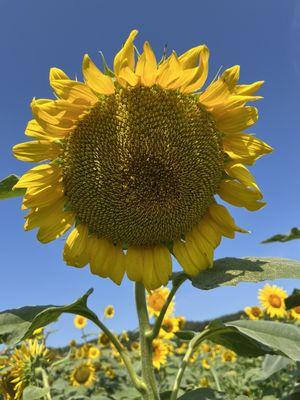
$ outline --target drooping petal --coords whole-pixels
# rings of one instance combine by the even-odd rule
[[[255,211],[265,206],[266,203],[261,201],[262,197],[261,193],[255,189],[246,187],[242,184],[238,182],[231,180],[222,180],[218,192],[219,196],[225,201],[231,204],[239,207],[243,207],[251,211]]]
[[[259,189],[255,181],[254,177],[250,172],[243,164],[234,162],[235,161],[231,161],[227,163],[226,163],[224,167],[225,172],[231,177],[238,180],[238,181],[246,186],[252,187],[259,191]]]
[[[251,166],[254,162],[265,154],[271,153],[273,149],[266,143],[260,140],[249,134],[230,134],[224,136],[223,141],[223,148],[227,155],[232,159],[238,162],[242,162]]]
[[[233,218],[225,206],[217,204],[218,203],[214,203],[212,204],[211,204],[208,211],[212,221],[216,224],[218,225],[218,229],[222,234],[222,235],[230,238],[234,238],[235,236],[235,232],[245,233],[249,233],[247,230],[243,229],[236,225],[234,220]]]
[[[86,225],[81,224],[76,226],[73,230],[69,235],[66,241],[64,249],[64,259],[68,265],[80,268],[85,266],[89,261],[87,250],[88,238],[88,229]]]
[[[54,185],[60,181],[61,177],[61,171],[59,167],[55,165],[51,164],[42,164],[44,165],[39,165],[31,169],[21,176],[21,177],[14,187],[13,189],[18,188],[39,188],[39,189]]]
[[[237,133],[242,131],[248,128],[257,122],[258,118],[258,112],[256,108],[252,106],[245,107],[240,107],[229,111],[222,116],[216,121],[218,127],[222,132],[227,133]]]

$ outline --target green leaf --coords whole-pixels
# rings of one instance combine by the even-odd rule
[[[231,327],[236,329],[240,334],[245,336],[278,353],[286,356],[295,361],[300,361],[300,328],[294,325],[269,321],[261,321],[241,320],[239,321],[225,323],[226,327]],[[270,350],[265,352],[270,353]]]
[[[252,257],[248,257],[246,258],[224,258],[215,261],[213,268],[204,271],[195,277],[189,277],[194,287],[205,290],[211,289],[222,286],[234,286],[241,282],[258,282],[266,280],[271,280],[287,278],[296,279],[300,279],[300,261],[288,259],[278,258]]]
[[[175,332],[175,334],[178,338],[182,340],[186,340],[188,341],[192,339],[195,335],[195,332],[190,330],[187,330],[183,331],[179,331]]]
[[[40,399],[44,397],[48,394],[49,390],[50,389],[44,388],[42,388],[34,386],[27,386],[24,391],[23,394],[23,400],[35,400]]]
[[[15,190],[12,190],[13,186],[19,181],[19,177],[15,175],[12,174],[0,181],[0,200],[8,199],[9,198],[23,196],[27,190],[19,188]]]
[[[300,290],[298,289],[294,289],[293,294],[288,297],[285,300],[285,305],[287,310],[291,309],[292,308],[300,306]]]
[[[274,374],[280,371],[293,363],[293,361],[286,357],[275,355],[266,355],[264,359],[262,364],[262,368],[257,375],[257,378],[254,379],[255,382],[259,382],[267,379],[273,375]]]
[[[295,227],[291,229],[289,233],[285,234],[277,234],[261,242],[263,244],[275,242],[285,242],[297,239],[300,239],[300,230],[296,227]]]
[[[178,398],[178,400],[215,400],[224,399],[224,393],[217,392],[209,388],[202,388],[194,390],[193,390],[189,392]]]
[[[87,300],[89,296],[93,291],[91,288],[86,294],[70,305],[58,306],[49,305],[41,306],[24,307],[17,309],[7,310],[0,313],[0,341],[6,342],[7,344],[12,345],[31,336],[34,330],[47,325],[57,320],[63,312],[64,313],[79,314],[93,321],[97,321],[97,317],[87,306]]]
[[[269,321],[238,320],[233,322],[223,323],[214,321],[208,328],[201,332],[192,339],[196,348],[203,340],[208,339],[215,343],[220,344],[230,349],[239,355],[247,357],[256,357],[268,354],[275,354],[284,355],[295,361],[300,361],[300,328],[294,325]]]

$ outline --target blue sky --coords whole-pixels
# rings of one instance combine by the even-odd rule
[[[299,182],[300,114],[299,90],[300,86],[300,3],[292,0],[215,1],[159,1],[143,2],[134,0],[111,3],[99,0],[74,1],[68,0],[37,1],[0,0],[0,74],[1,78],[0,119],[1,142],[0,151],[1,177],[14,173],[21,174],[31,166],[12,158],[11,147],[16,143],[26,140],[23,134],[27,121],[32,118],[29,105],[32,97],[47,98],[52,96],[48,81],[49,68],[55,66],[62,68],[72,77],[81,76],[80,68],[83,54],[88,52],[94,60],[99,60],[98,51],[102,49],[109,63],[131,29],[136,27],[141,32],[136,42],[138,47],[148,39],[159,56],[165,44],[179,53],[204,42],[211,49],[210,77],[214,77],[220,66],[226,68],[236,64],[241,64],[241,81],[248,82],[264,79],[266,83],[261,92],[265,99],[259,103],[260,119],[252,131],[275,148],[274,153],[259,161],[252,169],[268,203],[260,212],[251,213],[243,209],[231,209],[240,226],[251,229],[252,235],[240,235],[234,240],[224,240],[215,257],[258,255],[265,256],[269,255],[300,259],[300,240],[284,244],[261,245],[260,241],[275,233],[288,231],[292,226],[300,226]],[[78,297],[91,287],[96,288],[89,305],[100,314],[108,303],[116,307],[116,318],[109,323],[114,330],[131,329],[136,326],[132,284],[126,280],[119,288],[109,281],[91,276],[87,268],[80,270],[65,266],[61,258],[63,239],[47,245],[40,244],[35,237],[35,232],[23,232],[23,214],[20,210],[20,198],[0,203],[1,231],[1,253],[0,310],[32,304],[65,304]],[[197,291],[186,283],[176,299],[178,313],[195,320],[218,316],[255,303],[257,290],[263,284],[242,284],[235,288],[223,288],[207,292]],[[59,332],[52,335],[51,343],[63,344],[76,335],[71,317],[64,317],[55,325]],[[289,291],[300,284],[296,281],[277,281]]]

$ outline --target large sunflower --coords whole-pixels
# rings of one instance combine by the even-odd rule
[[[263,208],[262,195],[246,165],[251,165],[261,156],[272,151],[270,146],[244,131],[258,120],[257,108],[245,104],[260,99],[255,93],[262,86],[262,81],[247,85],[238,84],[240,67],[236,65],[226,70],[202,90],[208,74],[209,49],[204,45],[196,46],[178,57],[175,52],[158,62],[148,42],[145,42],[142,54],[136,54],[133,42],[138,32],[134,29],[115,58],[113,72],[105,66],[105,73],[101,72],[86,54],[83,59],[83,82],[72,80],[59,68],[50,69],[50,84],[58,97],[54,100],[34,99],[31,104],[34,119],[29,122],[25,133],[35,140],[16,145],[13,150],[17,158],[31,162],[47,162],[33,168],[23,175],[15,187],[26,189],[22,207],[30,212],[26,215],[25,230],[38,228],[37,238],[44,243],[50,242],[73,228],[66,241],[63,257],[69,266],[82,267],[90,263],[91,272],[102,277],[108,277],[120,285],[125,271],[131,280],[143,283],[147,289],[155,289],[167,283],[172,269],[171,253],[175,256],[187,274],[195,275],[212,265],[214,249],[218,246],[223,235],[232,239],[236,232],[246,232],[237,226],[226,208],[216,202],[215,195],[233,205],[253,211]]]

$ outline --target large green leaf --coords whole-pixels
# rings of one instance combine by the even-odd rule
[[[290,365],[293,364],[293,361],[286,357],[275,355],[266,355],[263,361],[262,365],[262,369],[258,372],[257,377],[255,377],[254,381],[259,382],[267,379],[276,373],[280,371]]]
[[[22,399],[25,400],[37,400],[45,397],[49,391],[50,390],[46,388],[42,388],[34,386],[27,386],[24,390]]]
[[[250,257],[244,258],[224,258],[215,261],[213,268],[204,271],[195,277],[190,277],[193,286],[204,290],[211,289],[221,286],[234,286],[241,282],[257,282],[267,280],[271,280],[287,278],[298,279],[300,278],[300,261],[288,259],[280,258]]]
[[[226,323],[222,323],[215,321],[208,326],[208,328],[198,334],[194,333],[193,340],[196,348],[203,340],[207,339],[231,349],[239,355],[249,357],[256,357],[268,354],[277,354],[286,356],[295,361],[300,361],[300,327],[290,324],[268,321],[240,320]]]
[[[224,392],[223,394],[219,392],[213,390],[209,388],[198,388],[200,389],[193,390],[189,392],[178,398],[178,400],[215,400],[224,399]]]
[[[21,189],[21,188],[14,190],[12,190],[13,186],[18,182],[19,178],[18,176],[14,175],[9,175],[9,176],[0,181],[0,198],[1,200],[10,198],[15,197],[23,196],[25,194],[26,190],[27,189]]]
[[[300,306],[300,290],[298,289],[294,289],[293,294],[288,297],[285,300],[286,309],[288,310],[292,308]]]
[[[7,310],[0,313],[0,341],[3,341],[11,345],[16,343],[32,335],[34,330],[47,325],[57,320],[62,313],[78,314],[86,317],[93,321],[97,321],[97,317],[87,306],[87,300],[89,296],[93,291],[91,288],[86,294],[70,305],[58,306],[49,305],[41,306],[24,307],[17,309]]]
[[[277,234],[261,242],[263,244],[275,242],[285,242],[297,239],[300,239],[300,229],[299,229],[296,227],[295,227],[291,229],[289,233],[285,234]]]
[[[239,320],[239,321],[230,322],[225,324],[226,328],[233,329],[232,333],[220,332],[220,338],[226,336],[227,346],[239,354],[243,353],[245,349],[242,348],[243,342],[249,343],[249,351],[251,351],[254,346],[258,345],[257,350],[262,353],[269,354],[275,353],[284,355],[295,361],[300,361],[300,328],[291,324],[268,321]],[[218,333],[210,339],[219,344]],[[236,341],[241,341],[240,346]]]

